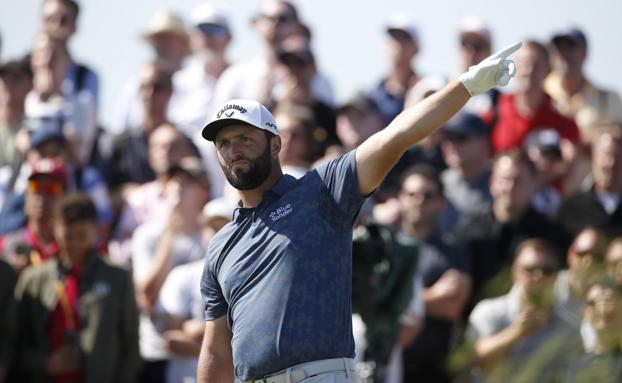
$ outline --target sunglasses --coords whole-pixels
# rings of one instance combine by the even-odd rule
[[[482,51],[488,48],[488,45],[485,43],[480,41],[468,39],[461,39],[460,43],[462,47],[467,49],[471,49],[478,52]]]
[[[281,13],[283,14],[273,15],[266,15],[264,14],[259,17],[262,19],[267,20],[279,25],[284,24],[290,22],[294,19],[292,15],[285,13]]]
[[[72,19],[71,15],[67,14],[63,14],[61,15],[49,15],[45,17],[45,22],[48,23],[57,23],[62,26],[66,26],[69,25],[72,20]]]
[[[36,178],[29,180],[27,185],[29,193],[40,194],[45,195],[53,197],[59,197],[63,194],[64,190],[64,186],[62,182],[56,180],[40,178]]]
[[[209,23],[201,23],[195,27],[203,34],[215,38],[222,38],[227,37],[229,33],[227,28],[221,25]]]
[[[456,133],[448,133],[446,136],[447,141],[454,143],[463,143],[469,140],[470,136],[464,134]]]
[[[557,268],[554,267],[550,265],[532,265],[530,266],[520,266],[521,270],[531,275],[537,272],[539,272],[543,275],[548,276],[555,274],[557,272]]]
[[[404,191],[405,194],[412,198],[420,198],[424,201],[429,201],[439,196],[439,194],[435,192],[431,191],[417,192],[410,192]]]

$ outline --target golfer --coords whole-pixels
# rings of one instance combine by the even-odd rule
[[[264,106],[250,100],[231,100],[220,107],[214,119],[203,128],[202,136],[215,144],[219,162],[229,183],[239,191],[240,203],[234,213],[232,222],[223,227],[211,240],[201,283],[201,292],[204,300],[206,324],[198,370],[198,382],[233,382],[234,376],[241,381],[278,383],[317,382],[358,382],[353,363],[354,349],[351,322],[351,276],[352,224],[365,198],[371,194],[406,150],[440,127],[465,104],[470,97],[495,87],[506,85],[516,70],[514,63],[506,58],[522,45],[516,43],[486,59],[433,95],[398,115],[386,128],[371,137],[356,149],[309,172],[299,179],[283,174],[279,161],[281,139],[272,115]]]

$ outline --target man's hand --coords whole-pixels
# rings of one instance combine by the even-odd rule
[[[494,54],[485,59],[477,65],[473,66],[465,73],[459,76],[460,81],[472,96],[483,93],[495,87],[507,85],[509,81],[516,73],[516,67],[515,63],[507,58],[521,47],[522,43],[517,42]]]
[[[539,309],[532,305],[526,305],[519,313],[513,324],[519,337],[522,338],[529,335],[545,326],[549,318],[549,313],[540,309]]]

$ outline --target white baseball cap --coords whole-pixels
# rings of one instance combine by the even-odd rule
[[[213,141],[217,133],[222,129],[230,125],[240,123],[244,123],[269,132],[275,135],[279,135],[274,118],[270,111],[257,101],[251,100],[234,99],[225,103],[218,108],[215,116],[212,121],[205,126],[202,131],[202,135],[206,140]]]
[[[416,27],[409,17],[405,14],[399,13],[391,16],[386,26],[386,30],[389,34],[393,31],[401,31],[406,33],[413,41],[413,42],[418,43],[418,32]]]
[[[205,2],[196,6],[193,10],[191,14],[191,20],[194,25],[205,24],[213,24],[222,26],[229,29],[229,24],[227,16],[222,8],[216,6],[209,2]]]

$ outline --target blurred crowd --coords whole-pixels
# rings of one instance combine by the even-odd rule
[[[81,4],[73,0],[41,0],[39,32],[24,57],[0,58],[0,382],[193,382],[204,328],[200,281],[208,241],[233,216],[238,197],[223,176],[214,146],[201,138],[200,131],[224,100],[258,99],[274,113],[282,143],[280,158],[284,172],[299,177],[315,166],[351,150],[392,121],[401,111],[441,89],[447,81],[491,54],[495,36],[484,21],[473,16],[463,20],[456,35],[459,62],[455,74],[421,73],[415,66],[420,44],[417,28],[404,13],[385,21],[387,73],[370,89],[362,89],[341,105],[335,101],[333,85],[317,65],[313,49],[313,30],[292,2],[265,0],[250,23],[263,43],[260,55],[231,63],[226,50],[236,41],[229,13],[210,2],[202,3],[186,16],[163,10],[154,14],[142,37],[151,50],[153,58],[123,84],[110,126],[102,126],[98,117],[99,81],[97,71],[75,60],[67,44],[76,33]],[[365,382],[622,382],[622,102],[617,94],[588,80],[583,66],[590,53],[588,35],[576,26],[552,30],[548,41],[526,40],[515,56],[518,72],[511,91],[494,90],[475,97],[441,129],[410,149],[365,204],[356,223],[353,244],[353,324],[359,370]]]

